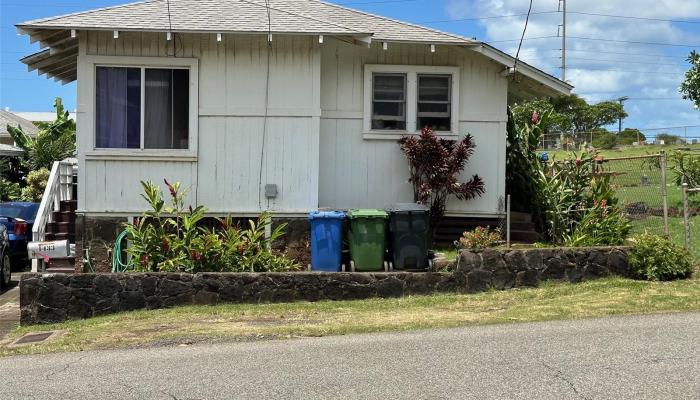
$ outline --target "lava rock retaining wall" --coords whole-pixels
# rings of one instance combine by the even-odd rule
[[[574,282],[616,274],[628,277],[627,250],[623,248],[606,248],[602,249],[546,249],[505,251],[493,250],[479,252],[461,251],[456,271],[439,273],[252,273],[206,273],[194,274],[162,273],[46,275],[34,274],[23,274],[20,284],[21,324],[57,322],[139,309],[155,309],[190,304],[213,305],[220,303],[249,303],[363,299],[377,297],[395,297],[443,292],[477,292],[492,288],[501,289],[534,286],[545,279],[566,280]]]
[[[460,252],[455,274],[467,292],[478,292],[493,288],[501,290],[520,287],[535,287],[542,281],[549,280],[568,281],[572,283],[614,275],[630,277],[631,273],[628,258],[629,247],[606,247],[604,248],[552,248],[505,251],[491,249],[480,252],[464,250]]]

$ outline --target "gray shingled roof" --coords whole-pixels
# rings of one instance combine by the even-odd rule
[[[25,22],[17,26],[24,28],[41,29],[79,29],[164,31],[187,32],[268,32],[268,17],[264,0],[170,0],[168,14],[168,2],[164,0],[147,0],[138,3],[134,3]],[[336,34],[341,35],[373,35],[373,40],[465,44],[473,41],[454,35],[358,11],[317,0],[269,0],[272,33]]]
[[[39,130],[32,122],[18,116],[8,111],[0,110],[0,135],[5,136],[9,135],[7,128],[7,125],[11,125],[13,127],[21,126],[25,133],[31,136],[36,136]]]
[[[0,156],[18,156],[24,153],[25,152],[21,149],[14,146],[0,143]]]

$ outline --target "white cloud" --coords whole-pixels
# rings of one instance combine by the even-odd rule
[[[634,98],[627,105],[629,116],[626,126],[700,125],[700,112],[693,109],[690,102],[681,100],[677,90],[687,66],[682,58],[692,49],[687,47],[655,46],[638,43],[623,43],[607,41],[573,39],[578,37],[640,42],[693,44],[700,43],[700,36],[695,25],[671,22],[583,15],[578,13],[620,15],[659,19],[683,20],[700,18],[700,1],[676,0],[588,0],[584,2],[569,2],[568,11],[567,35],[572,39],[567,41],[567,79],[576,87],[575,91],[591,101],[609,100],[624,95]],[[450,18],[454,19],[527,13],[528,3],[522,0],[448,0],[446,10]],[[511,54],[515,54],[519,42],[510,40],[520,38],[525,20],[524,15],[519,17],[486,19],[479,21],[486,33],[486,37],[477,39],[489,42]],[[522,60],[560,77],[560,38],[525,40],[521,52]],[[558,0],[534,0],[533,11],[525,38],[556,36],[561,19],[561,13],[541,13],[558,10]],[[652,97],[660,100],[649,101]]]

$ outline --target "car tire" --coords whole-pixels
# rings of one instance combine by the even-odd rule
[[[9,255],[5,254],[2,258],[2,264],[0,267],[0,289],[5,289],[9,287],[11,280],[11,266],[10,259]]]

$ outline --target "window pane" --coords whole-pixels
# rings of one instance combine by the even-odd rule
[[[141,78],[141,72],[139,68],[108,67],[96,67],[96,148],[140,148],[140,120],[141,100],[140,96]]]
[[[450,89],[450,76],[442,76],[420,75],[419,78],[419,86],[418,90],[419,94],[419,101],[449,101]]]
[[[442,116],[448,116],[450,112],[450,105],[447,103],[418,103],[418,110],[419,116],[424,113],[436,113],[445,114]]]
[[[406,76],[398,74],[374,74],[374,100],[397,100],[401,101],[405,100],[405,82]]]
[[[437,131],[451,131],[451,117],[452,113],[451,94],[451,83],[452,77],[449,75],[418,75],[418,96],[417,113],[418,111],[417,126],[420,128],[428,127]]]
[[[144,147],[148,149],[188,149],[189,105],[189,70],[157,69],[146,69],[145,106],[144,122],[145,126],[144,139]]]
[[[419,117],[417,122],[419,128],[429,127],[435,131],[451,131],[451,118],[447,117],[442,118],[430,117]]]
[[[388,120],[372,119],[371,129],[376,130],[406,130],[406,120],[401,121],[397,120]]]
[[[406,130],[406,74],[373,74],[373,93],[371,129],[386,130]]]
[[[381,119],[400,119],[405,120],[405,103],[393,102],[381,102],[377,101],[373,103],[374,105],[374,116],[375,118],[379,117]]]

